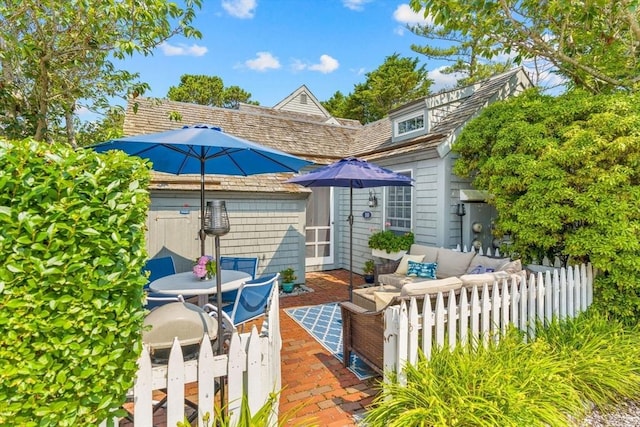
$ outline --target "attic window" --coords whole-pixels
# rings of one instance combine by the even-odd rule
[[[301,94],[300,95],[300,103],[303,104],[307,104],[307,94],[303,93]]]
[[[425,128],[424,117],[424,113],[422,112],[412,117],[405,118],[396,122],[396,136],[400,136],[405,134],[419,130],[423,130]]]

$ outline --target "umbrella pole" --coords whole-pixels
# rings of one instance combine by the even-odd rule
[[[353,258],[353,250],[352,252],[353,244],[353,224],[354,220],[352,211],[353,207],[352,205],[353,195],[353,187],[351,183],[350,188],[350,213],[348,219],[350,230],[349,229],[350,249],[350,266],[349,297],[349,301],[352,301],[353,279],[353,262],[352,264]]]
[[[215,235],[214,241],[215,245],[216,273],[216,296],[218,319],[218,335],[217,333],[218,350],[217,354],[222,356],[224,349],[224,343],[222,309],[222,287],[221,280],[220,257],[220,236]],[[226,406],[225,399],[225,378],[221,376],[219,385],[220,389],[220,398],[221,405],[224,409]]]
[[[205,241],[206,235],[204,230],[205,228],[205,179],[204,160],[201,159],[201,173],[200,210],[201,226],[199,232],[200,246],[201,252],[201,256],[205,256]]]

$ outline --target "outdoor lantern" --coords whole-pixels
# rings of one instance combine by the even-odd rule
[[[368,206],[372,208],[375,207],[377,207],[378,203],[377,198],[374,191],[373,190],[369,190],[369,193]]]
[[[220,236],[227,234],[230,230],[229,219],[224,201],[215,200],[213,201],[207,201],[205,210],[204,225],[204,230],[207,235]]]

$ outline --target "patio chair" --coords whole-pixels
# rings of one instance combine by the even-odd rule
[[[234,303],[223,307],[223,317],[226,316],[234,327],[242,327],[248,322],[263,316],[266,312],[270,300],[273,296],[273,290],[278,288],[274,285],[279,277],[279,273],[276,273],[263,276],[254,280],[250,280],[242,284],[239,289]],[[217,316],[217,307],[212,304],[206,304],[205,309]]]
[[[233,270],[246,272],[251,275],[251,279],[255,279],[257,273],[258,259],[257,257],[237,257],[221,256],[220,261],[220,268],[226,270]],[[222,293],[222,299],[223,303],[233,303],[237,297],[238,290],[233,290]],[[215,296],[210,300],[215,303]]]
[[[184,298],[182,295],[174,296],[169,296],[164,294],[149,292],[149,284],[155,280],[176,273],[174,262],[171,256],[148,259],[142,269],[143,273],[149,272],[148,282],[144,286],[146,297],[144,307],[150,310],[172,302],[184,302]]]

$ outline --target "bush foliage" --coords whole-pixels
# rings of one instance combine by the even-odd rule
[[[0,425],[57,426],[95,425],[106,417],[108,411],[120,406],[133,382],[137,370],[136,361],[141,349],[141,333],[144,311],[142,305],[144,277],[141,268],[146,258],[145,239],[145,221],[149,203],[148,191],[149,167],[144,163],[123,153],[98,154],[89,150],[73,151],[67,146],[53,145],[26,140],[19,142],[0,141],[0,252],[3,262],[0,268],[0,323],[3,333],[0,342]]]
[[[577,90],[558,97],[544,96],[531,90],[509,100],[491,105],[466,126],[453,148],[460,155],[453,169],[459,175],[472,178],[474,187],[488,191],[497,210],[496,231],[498,235],[507,234],[512,236],[514,250],[525,260],[560,257],[564,261],[590,261],[599,272],[595,285],[597,305],[629,323],[636,323],[640,313],[640,132],[640,94],[590,95]]]

